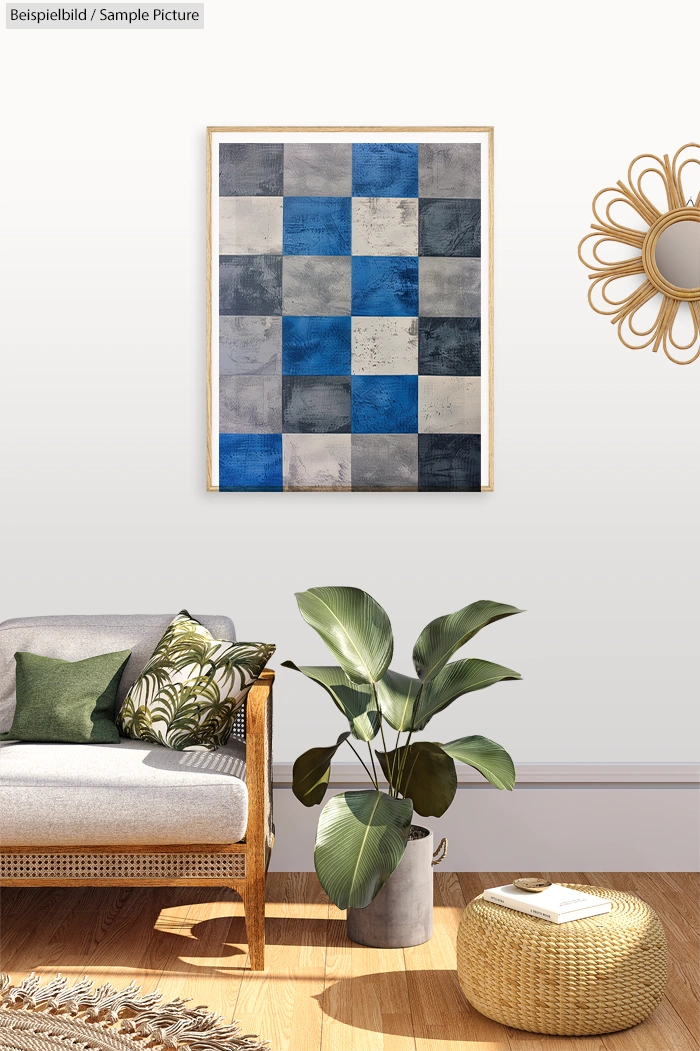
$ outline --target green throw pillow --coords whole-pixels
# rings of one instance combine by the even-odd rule
[[[123,736],[156,742],[176,750],[213,750],[226,742],[231,733],[236,713],[274,651],[276,646],[260,643],[233,643],[215,640],[207,629],[183,610],[172,621],[140,676],[129,690],[117,718],[117,725]]]
[[[3,740],[75,743],[120,743],[120,737],[114,721],[114,707],[119,682],[131,651],[126,650],[101,655],[74,662],[40,656],[27,652],[16,652],[16,707],[12,725],[8,733],[0,735]]]

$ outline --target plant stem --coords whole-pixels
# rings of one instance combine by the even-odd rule
[[[383,727],[383,719],[377,696],[376,684],[372,682],[372,689],[376,708],[380,715],[380,731],[384,752],[388,759],[388,752]],[[389,794],[396,796],[396,790],[394,786],[394,759],[392,759],[391,764],[388,768]]]
[[[359,754],[349,740],[345,741],[351,749],[359,760],[367,773],[370,780],[372,780],[376,788],[378,789],[378,785],[376,779],[372,775],[369,769],[364,762]],[[371,755],[371,749],[370,752]]]
[[[421,696],[423,687],[421,684],[416,695],[412,708],[411,723],[404,749],[399,771],[399,783],[401,783],[406,762],[408,755],[408,751],[413,731],[413,725]]]
[[[403,755],[401,758],[400,767],[398,773],[398,780],[400,785],[402,780],[405,766],[408,755],[408,751],[413,730],[410,729],[405,743]]]
[[[378,782],[374,757],[374,755],[371,746],[368,740],[367,744],[371,759],[373,771],[374,771],[374,781],[375,787],[378,791]]]

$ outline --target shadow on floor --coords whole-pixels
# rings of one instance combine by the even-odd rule
[[[163,970],[169,974],[199,973],[208,968],[246,967],[247,936],[244,918],[240,913],[240,896],[231,889],[191,888],[4,888],[0,897],[0,969],[22,971],[55,967],[67,969],[92,965],[139,970]],[[266,922],[266,939],[268,946],[324,946],[332,928],[336,945],[343,940],[344,922],[322,918],[271,917]],[[218,916],[197,920],[197,906],[221,902]]]
[[[247,955],[247,941],[243,916],[232,916],[235,907],[240,908],[240,898],[234,891],[206,888],[3,888],[0,898],[0,969],[16,973],[48,968],[110,967],[154,972],[193,973],[215,961],[243,966]],[[187,922],[189,909],[212,901],[223,902],[223,915],[199,922]]]
[[[408,971],[378,972],[338,980],[315,998],[325,1014],[350,1027],[408,1038],[432,1036],[436,1025],[441,1027],[444,1039],[467,1040],[471,1038],[470,1008],[459,988],[456,971],[448,970],[417,969]]]

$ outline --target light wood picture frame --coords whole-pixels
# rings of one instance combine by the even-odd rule
[[[212,127],[207,128],[207,485],[208,491],[492,491],[494,486],[494,138],[492,126]]]

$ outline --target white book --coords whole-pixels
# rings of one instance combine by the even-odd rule
[[[511,884],[487,890],[483,893],[484,900],[554,923],[561,923],[606,913],[611,909],[612,902],[608,899],[555,884],[538,893],[523,891]]]

